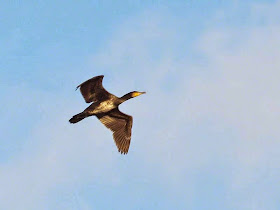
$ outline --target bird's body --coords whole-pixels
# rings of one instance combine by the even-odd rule
[[[94,102],[82,112],[78,114],[73,116],[69,121],[71,123],[76,123],[82,120],[87,117],[91,116],[95,116],[108,128],[113,132],[113,137],[118,148],[119,152],[126,154],[129,148],[131,137],[132,121],[132,117],[123,113],[119,111],[118,106],[125,101],[144,93],[146,92],[142,92],[134,91],[129,93],[120,98],[110,93],[104,89],[102,85],[103,75],[97,76],[90,79],[78,86],[77,89],[79,88],[84,98],[87,103]]]
[[[92,115],[94,115],[108,112],[117,107],[117,104],[113,101],[115,100],[109,99],[108,100],[104,100],[106,101],[92,103],[85,111]]]

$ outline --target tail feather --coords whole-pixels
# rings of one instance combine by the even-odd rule
[[[88,116],[84,113],[80,113],[78,114],[73,116],[69,121],[71,123],[76,123],[82,120]]]

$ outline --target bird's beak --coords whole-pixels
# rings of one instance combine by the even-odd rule
[[[138,95],[137,96],[144,94],[146,94],[146,92],[138,92]]]

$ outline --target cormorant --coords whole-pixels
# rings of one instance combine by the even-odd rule
[[[132,116],[122,113],[118,108],[119,105],[125,101],[145,93],[146,92],[142,92],[134,91],[126,94],[120,98],[110,93],[103,88],[102,81],[104,76],[100,75],[92,78],[77,86],[76,91],[79,87],[81,93],[84,98],[86,103],[94,102],[82,112],[78,114],[73,116],[69,121],[71,123],[76,123],[82,120],[87,117],[91,116],[95,116],[108,128],[113,132],[113,137],[118,150],[122,154],[127,154],[129,149],[131,138],[131,132],[133,120]]]

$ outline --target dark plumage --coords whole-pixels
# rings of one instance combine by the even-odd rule
[[[87,104],[88,103],[94,102],[82,112],[78,114],[73,116],[69,121],[71,123],[76,123],[82,120],[87,117],[91,116],[95,116],[108,128],[113,132],[113,137],[118,148],[118,151],[122,154],[127,154],[129,149],[131,137],[131,132],[133,120],[132,116],[127,115],[121,112],[118,108],[119,105],[125,101],[145,93],[136,91],[131,92],[119,98],[105,90],[102,84],[103,75],[92,78],[79,85],[76,89],[80,88],[80,91],[84,98]]]

